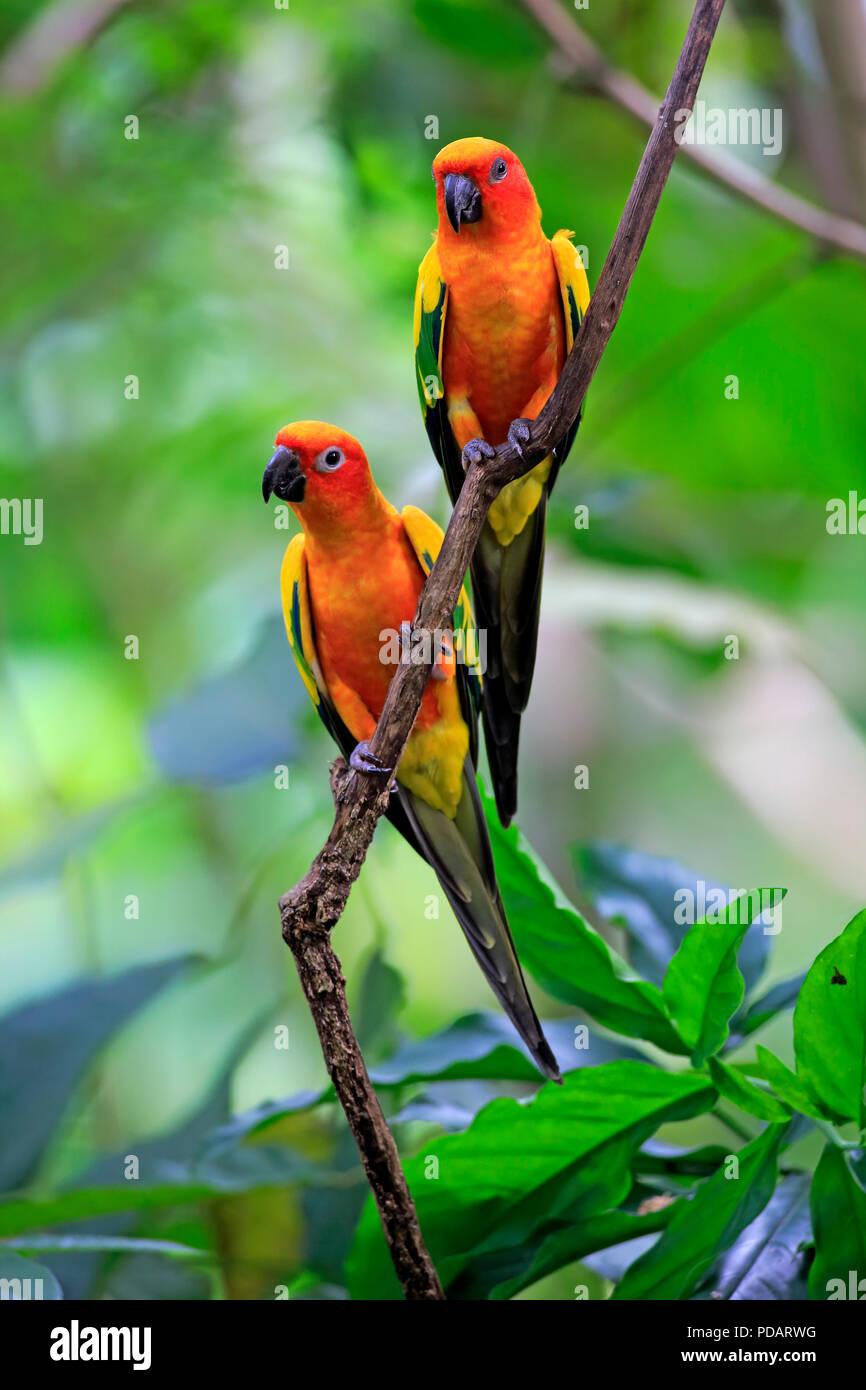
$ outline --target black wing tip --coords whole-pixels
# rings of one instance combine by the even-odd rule
[[[557,1060],[542,1033],[539,1042],[531,1049],[535,1062],[546,1078],[559,1085],[563,1085],[563,1078]]]

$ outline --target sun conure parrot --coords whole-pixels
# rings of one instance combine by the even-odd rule
[[[454,502],[464,481],[462,450],[469,461],[481,461],[508,438],[520,450],[529,438],[525,421],[537,417],[554,388],[590,299],[585,268],[567,230],[546,238],[535,193],[519,159],[506,145],[477,136],[450,143],[433,160],[439,227],[420,267],[415,299],[414,333],[418,389],[427,432]],[[507,826],[516,810],[518,741],[521,715],[528,701],[535,660],[544,551],[547,498],[577,432],[578,419],[550,455],[523,477],[505,486],[491,508],[471,566],[473,597],[481,629],[486,629],[488,654],[483,712],[486,745],[500,818]]]
[[[394,672],[382,634],[399,634],[415,615],[418,598],[440,548],[443,532],[422,511],[409,505],[399,514],[375,485],[364,450],[353,437],[329,424],[304,420],[280,429],[262,483],[265,501],[273,494],[289,503],[303,528],[286,549],[281,574],[282,602],[288,638],[304,684],[326,728],[352,766],[373,775],[387,772],[368,748]],[[438,650],[415,723],[398,768],[387,815],[436,873],[473,952],[494,991],[544,1075],[559,1081],[559,1070],[531,1002],[513,944],[497,884],[489,837],[475,777],[481,672],[456,658],[453,637]],[[454,634],[466,633],[474,623],[465,589],[454,617]]]

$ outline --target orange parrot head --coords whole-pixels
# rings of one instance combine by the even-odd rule
[[[453,142],[442,149],[433,161],[433,175],[436,185],[440,235],[470,238],[519,234],[526,226],[539,223],[541,214],[534,190],[518,157],[503,143],[480,137],[470,137]]]
[[[298,421],[281,428],[274,439],[275,450],[263,475],[262,490],[266,503],[272,494],[288,502],[307,530],[320,530],[338,525],[357,516],[376,491],[365,452],[355,438],[335,426],[317,421]]]

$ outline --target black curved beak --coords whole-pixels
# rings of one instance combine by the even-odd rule
[[[272,494],[286,501],[299,502],[303,500],[306,483],[306,479],[300,465],[300,457],[297,452],[279,445],[268,464],[263,475],[262,492],[266,504]]]
[[[482,216],[482,204],[480,191],[473,180],[461,174],[447,173],[444,180],[444,199],[447,216],[454,231],[459,234],[461,223],[476,223]]]

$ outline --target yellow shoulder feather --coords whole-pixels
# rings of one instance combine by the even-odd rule
[[[319,669],[313,634],[306,570],[304,536],[300,532],[289,543],[282,562],[280,582],[283,612],[288,640],[297,666],[312,702],[318,709],[320,696],[317,680]]]
[[[566,334],[566,350],[570,351],[574,337],[574,318],[569,298],[570,289],[581,321],[590,301],[590,290],[585,268],[579,251],[571,241],[574,233],[566,229],[561,229],[550,239],[562,296]]]

